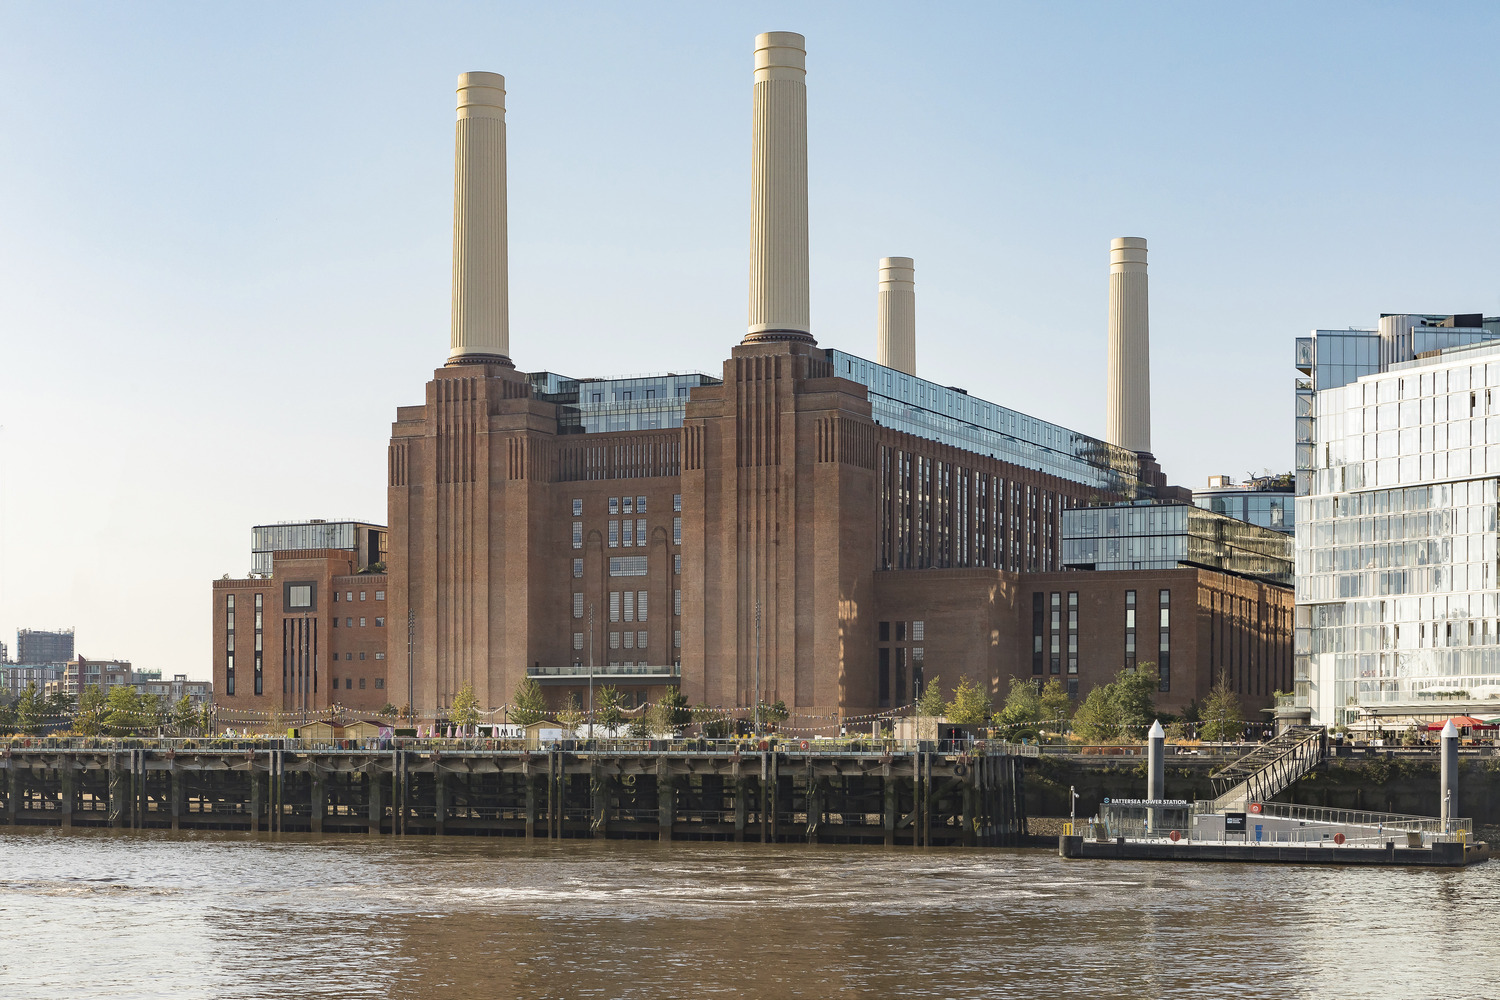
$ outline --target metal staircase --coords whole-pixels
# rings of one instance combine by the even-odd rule
[[[1293,726],[1245,756],[1210,775],[1217,793],[1214,805],[1216,811],[1243,810],[1248,803],[1268,800],[1318,765],[1327,754],[1327,731],[1321,726]]]

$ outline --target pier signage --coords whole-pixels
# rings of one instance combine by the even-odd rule
[[[1102,804],[1116,806],[1141,806],[1159,808],[1186,808],[1190,803],[1186,800],[1105,798]]]
[[[1224,827],[1226,833],[1247,833],[1247,817],[1245,812],[1225,812],[1224,817],[1225,824]]]

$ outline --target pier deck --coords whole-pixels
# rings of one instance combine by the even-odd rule
[[[1059,855],[1065,858],[1081,859],[1190,861],[1371,866],[1463,867],[1486,862],[1490,857],[1486,843],[1438,842],[1422,847],[1397,846],[1395,840],[1379,847],[1324,844],[1278,844],[1144,841],[1121,838],[1101,842],[1076,835],[1059,837]]]
[[[399,739],[394,746],[300,746],[298,742],[33,740],[0,746],[0,825],[332,833],[851,843],[920,846],[1013,846],[1025,841],[1023,748],[997,744],[939,750],[881,747],[827,749],[784,744],[770,750],[672,744],[585,744],[573,749],[433,745]]]

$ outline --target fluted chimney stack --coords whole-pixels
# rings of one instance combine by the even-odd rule
[[[756,37],[753,101],[752,161],[752,210],[748,330],[744,343],[780,340],[814,341],[810,334],[807,187],[805,37],[793,32],[767,32]]]
[[[1147,272],[1147,242],[1144,238],[1123,237],[1112,239],[1109,293],[1106,440],[1136,452],[1151,452],[1149,332]]]
[[[455,154],[452,312],[451,323],[451,348],[447,364],[490,363],[510,365],[508,335],[508,267],[505,99],[504,77],[496,73],[470,72],[458,76]]]
[[[915,319],[914,260],[907,257],[889,257],[880,259],[877,314],[877,363],[915,376]]]

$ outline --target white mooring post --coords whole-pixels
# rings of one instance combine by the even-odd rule
[[[1148,754],[1148,784],[1146,796],[1148,802],[1155,802],[1163,798],[1164,784],[1164,744],[1165,734],[1159,720],[1155,720],[1148,734],[1147,746]],[[1147,822],[1149,830],[1155,831],[1156,827],[1157,811],[1155,806],[1147,805]]]
[[[1445,834],[1450,832],[1457,805],[1457,780],[1459,735],[1451,719],[1446,724],[1440,734],[1440,772],[1441,818]]]

